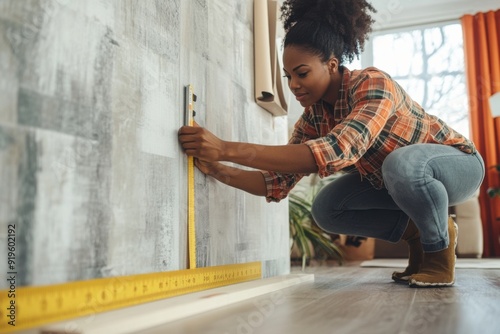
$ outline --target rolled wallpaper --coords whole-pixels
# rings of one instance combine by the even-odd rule
[[[283,84],[281,80],[280,63],[278,56],[278,51],[277,40],[279,37],[277,33],[277,25],[279,8],[277,0],[254,0],[254,54],[255,64],[254,68],[255,72],[255,99],[257,104],[276,116],[287,115],[287,105],[283,89]]]

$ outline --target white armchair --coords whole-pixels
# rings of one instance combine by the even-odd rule
[[[458,226],[457,256],[464,257],[481,258],[483,251],[483,231],[482,227],[481,214],[478,197],[479,195],[479,190],[472,198],[462,203],[451,208],[451,212],[456,215],[455,220]]]

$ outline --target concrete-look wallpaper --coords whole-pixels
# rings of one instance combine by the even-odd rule
[[[287,139],[287,118],[273,116],[255,104],[253,98],[253,0],[1,0],[0,7],[0,249],[6,250],[9,227],[15,225],[15,260],[18,286],[50,284],[103,277],[185,269],[187,262],[187,159],[178,145],[177,130],[183,123],[183,87],[192,84],[198,97],[196,121],[222,138],[228,140],[282,145]],[[268,204],[264,199],[224,186],[196,171],[197,266],[202,267],[262,260],[264,277],[289,273],[288,202]],[[7,255],[0,256],[0,266],[7,273]],[[6,280],[1,280],[0,289],[7,286]]]

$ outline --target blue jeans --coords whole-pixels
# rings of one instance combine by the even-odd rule
[[[480,186],[484,177],[484,163],[479,153],[467,154],[451,146],[435,144],[415,144],[395,150],[387,156],[382,167],[385,188],[375,189],[367,179],[362,180],[358,173],[343,175],[322,188],[313,202],[312,213],[315,220],[322,229],[331,233],[371,237],[393,242],[399,241],[407,226],[410,217],[420,231],[422,245],[425,252],[434,252],[447,248],[449,243],[448,228],[448,208],[470,198]]]

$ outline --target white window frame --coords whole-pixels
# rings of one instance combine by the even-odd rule
[[[421,29],[434,28],[451,24],[460,24],[460,20],[456,19],[452,19],[454,20],[449,20],[431,23],[407,26],[400,28],[396,28],[380,30],[373,32],[370,36],[369,40],[365,42],[364,49],[360,57],[362,68],[373,66],[373,39],[377,36],[394,33],[402,33]],[[380,70],[385,70],[384,68]]]

